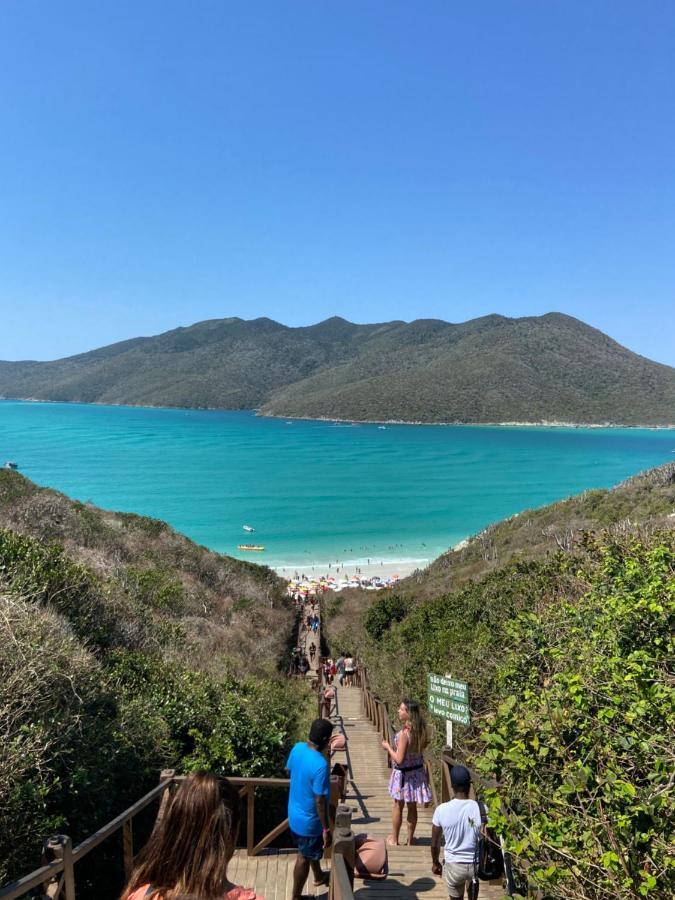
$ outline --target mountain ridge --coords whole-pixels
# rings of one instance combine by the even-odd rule
[[[312,325],[292,327],[263,316],[249,321],[238,317],[206,320],[151,336],[137,337],[53,361],[0,362],[0,396],[5,398],[188,408],[254,409],[267,416],[435,423],[494,424],[504,422],[666,426],[675,422],[675,369],[635,354],[592,326],[558,311],[542,315],[511,318],[496,313],[459,323],[430,319],[359,324],[335,315]]]

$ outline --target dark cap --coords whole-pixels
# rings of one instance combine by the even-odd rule
[[[309,734],[309,740],[319,748],[323,748],[328,742],[331,736],[333,729],[333,725],[328,719],[319,718],[314,720],[311,726]]]
[[[450,771],[450,778],[453,788],[462,792],[469,792],[471,781],[471,776],[469,771],[465,766],[459,765],[454,765]]]

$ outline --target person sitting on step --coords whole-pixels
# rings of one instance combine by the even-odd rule
[[[207,772],[197,772],[187,777],[180,785],[146,844],[135,859],[131,876],[121,895],[121,900],[172,900],[188,896],[193,900],[265,900],[252,890],[233,883],[227,878],[227,867],[234,853],[240,817],[240,797],[228,780]]]

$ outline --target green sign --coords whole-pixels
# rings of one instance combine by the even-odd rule
[[[428,674],[428,707],[431,712],[459,724],[470,725],[470,719],[468,689],[467,683],[456,680],[449,676],[443,676]]]

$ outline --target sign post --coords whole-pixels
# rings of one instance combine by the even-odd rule
[[[458,724],[469,725],[470,721],[468,686],[466,682],[459,681],[448,675],[442,676],[429,673],[428,678],[428,707],[431,712],[446,718],[446,735],[447,745],[452,749],[453,731],[453,722]]]

